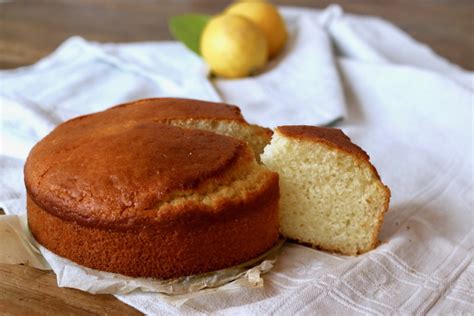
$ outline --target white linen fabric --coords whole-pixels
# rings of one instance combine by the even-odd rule
[[[0,72],[1,108],[0,206],[12,215],[25,212],[22,167],[30,147],[61,121],[132,99],[156,96],[174,96],[226,101],[240,105],[244,115],[252,122],[270,126],[282,124],[327,124],[344,117],[337,125],[369,153],[383,180],[392,190],[392,200],[380,236],[382,243],[377,249],[357,257],[338,256],[291,243],[286,244],[273,270],[265,276],[265,287],[258,289],[241,289],[215,293],[190,300],[179,308],[166,304],[155,295],[138,292],[116,297],[147,314],[229,314],[236,315],[375,314],[427,314],[472,315],[474,309],[473,218],[473,137],[474,75],[448,62],[389,23],[378,18],[345,14],[335,5],[323,11],[294,8],[281,8],[290,29],[291,38],[283,57],[273,63],[268,71],[258,77],[236,80],[207,80],[204,63],[178,43],[98,44],[75,38],[68,40],[50,56],[30,67]],[[336,48],[337,56],[332,58],[331,44]]]

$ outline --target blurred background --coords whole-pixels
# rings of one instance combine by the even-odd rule
[[[172,39],[168,29],[167,20],[174,15],[191,12],[214,14],[225,8],[231,1],[205,0],[30,0],[15,1],[0,0],[0,69],[14,68],[34,63],[42,57],[50,53],[63,41],[70,36],[79,35],[88,40],[107,42],[123,42],[168,40]],[[280,5],[322,8],[334,3],[340,4],[346,12],[378,16],[387,19],[400,27],[418,40],[429,45],[439,54],[468,70],[474,70],[474,0],[395,0],[391,1],[371,0],[346,1],[280,0],[271,2]]]

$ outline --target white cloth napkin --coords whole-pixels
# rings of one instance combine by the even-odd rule
[[[204,67],[198,58],[176,43],[104,44],[90,43],[78,38],[69,39],[55,53],[31,67],[0,72],[0,89],[4,96],[1,109],[0,204],[8,213],[24,213],[23,163],[29,148],[57,123],[76,115],[98,110],[131,99],[165,95],[193,97],[214,100],[222,99],[240,105],[245,116],[254,122],[269,126],[280,124],[325,124],[345,116],[339,126],[369,153],[382,178],[392,191],[392,202],[381,232],[382,245],[367,254],[356,257],[338,256],[290,243],[285,246],[274,269],[266,275],[264,289],[244,289],[212,294],[191,300],[179,308],[168,305],[152,294],[134,293],[116,297],[147,314],[233,314],[237,315],[346,314],[427,314],[471,315],[474,308],[473,219],[473,131],[474,75],[448,62],[386,21],[376,18],[343,14],[339,7],[331,7],[323,11],[289,8],[282,9],[293,36],[284,57],[266,74],[256,78],[233,81],[206,81]],[[337,58],[332,58],[328,38],[337,49]],[[340,73],[344,89],[344,99],[336,70]]]

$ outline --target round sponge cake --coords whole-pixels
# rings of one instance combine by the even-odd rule
[[[141,116],[138,106],[135,115],[112,114],[117,108],[71,120],[60,125],[33,148],[25,164],[25,180],[28,196],[27,201],[28,221],[31,232],[38,242],[55,253],[87,267],[137,277],[171,278],[216,270],[244,262],[268,250],[277,241],[279,228],[277,211],[279,198],[278,175],[258,164],[250,147],[239,139],[199,129],[190,129],[164,124],[161,119],[150,119],[151,113]],[[197,111],[206,110],[206,104],[187,100]]]

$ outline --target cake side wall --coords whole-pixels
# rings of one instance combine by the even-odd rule
[[[279,194],[278,177],[273,177],[271,182],[260,194],[258,198],[246,202],[228,206],[225,216],[208,217],[204,219],[197,218],[184,218],[179,225],[159,230],[152,226],[126,231],[118,231],[82,226],[73,221],[66,221],[55,216],[40,207],[29,196],[27,202],[28,222],[31,232],[38,242],[55,253],[77,263],[94,269],[123,274],[134,277],[152,277],[164,279],[212,271],[235,265],[249,260],[263,253],[274,245],[278,239],[279,224],[277,215]]]

